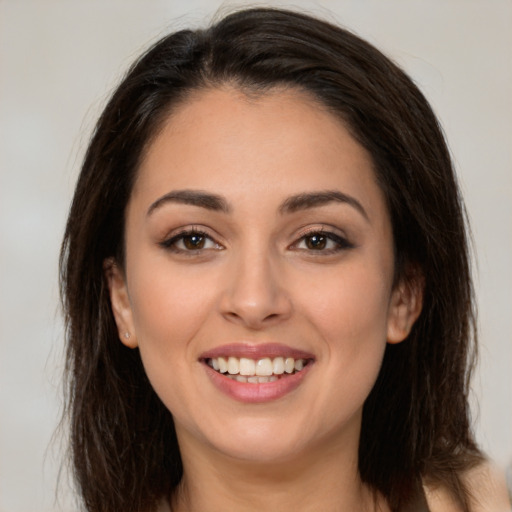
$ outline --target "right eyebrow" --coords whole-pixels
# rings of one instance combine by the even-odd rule
[[[220,211],[228,214],[231,210],[226,200],[221,196],[198,190],[175,190],[164,195],[152,203],[147,212],[147,216],[151,215],[153,212],[167,203],[176,203],[187,204],[203,208],[214,211]]]

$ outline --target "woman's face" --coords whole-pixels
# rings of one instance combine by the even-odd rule
[[[391,223],[383,195],[376,182],[370,156],[352,137],[342,123],[305,94],[297,91],[274,91],[254,99],[228,87],[195,93],[173,113],[146,153],[126,213],[126,264],[124,274],[115,266],[109,274],[111,297],[121,340],[130,347],[139,346],[145,370],[157,394],[173,414],[182,452],[189,446],[245,460],[271,461],[284,460],[336,442],[357,450],[362,408],[379,372],[386,343],[404,339],[418,313],[420,299],[405,286],[392,287],[394,262]]]

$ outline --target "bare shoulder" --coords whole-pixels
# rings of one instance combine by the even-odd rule
[[[464,477],[467,487],[471,493],[472,497],[471,502],[471,512],[512,512],[512,507],[507,489],[504,472],[491,463],[487,461],[467,472]],[[431,512],[460,512],[460,507],[456,505],[446,489],[441,486],[431,487],[425,485],[425,491],[429,508]]]

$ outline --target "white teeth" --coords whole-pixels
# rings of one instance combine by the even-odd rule
[[[238,382],[247,383],[263,383],[274,382],[278,380],[278,377],[273,375],[271,376],[253,376],[249,377],[238,375],[232,375],[228,374],[225,376]]]
[[[234,375],[238,374],[240,372],[240,368],[239,359],[234,357],[229,357],[227,363],[227,370],[229,374]]]
[[[275,375],[279,375],[284,373],[284,358],[282,357],[278,357],[274,359],[273,364],[273,372]]]
[[[222,373],[227,373],[228,369],[227,361],[225,358],[221,357],[220,356],[217,360],[219,368],[219,371]]]
[[[271,359],[267,358],[265,358],[257,361],[256,366],[256,375],[261,376],[268,376],[272,375],[273,371],[273,365]]]
[[[240,361],[240,375],[250,376],[255,375],[256,371],[256,364],[254,360],[246,358],[241,358]]]
[[[273,359],[269,358],[262,358],[258,360],[243,357],[241,358],[231,356],[227,357],[210,358],[206,361],[208,365],[217,371],[239,382],[250,383],[263,383],[276,381],[284,373],[289,374],[302,371],[307,362],[305,359],[300,359],[277,357]]]

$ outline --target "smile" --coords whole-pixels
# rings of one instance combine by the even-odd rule
[[[232,399],[249,404],[268,402],[283,398],[295,391],[307,377],[315,363],[315,356],[311,353],[278,343],[253,344],[247,343],[235,343],[217,347],[200,355],[199,360],[206,372],[207,376],[214,387]]]
[[[219,373],[238,382],[255,384],[262,383],[274,382],[285,376],[297,373],[303,371],[304,367],[308,364],[309,360],[300,358],[295,359],[291,357],[282,357],[254,359],[243,357],[240,358],[231,356],[229,357],[223,357],[209,358],[205,360],[206,364]]]

